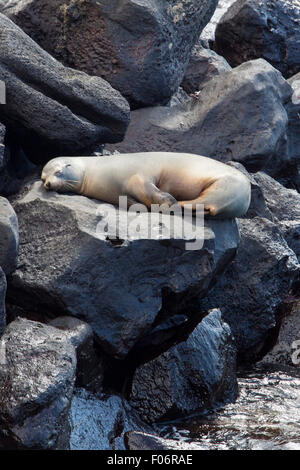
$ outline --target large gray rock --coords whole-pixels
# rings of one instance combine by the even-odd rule
[[[233,342],[229,326],[221,320],[221,312],[217,309],[209,313],[196,328],[185,342],[179,344],[153,360],[137,368],[134,375],[130,399],[130,403],[139,413],[146,422],[164,421],[176,417],[202,411],[235,399],[237,395],[237,384],[235,370],[236,351]]]
[[[129,120],[129,106],[125,99],[105,81],[98,77],[91,77],[84,73],[65,67],[53,58],[39,46],[6,16],[0,14],[1,41],[0,46],[0,80],[4,81],[6,85],[7,103],[1,107],[1,121],[6,123],[19,133],[19,137],[29,154],[39,162],[45,161],[49,155],[66,154],[77,154],[105,142],[116,142],[123,139]]]
[[[273,220],[281,230],[289,246],[295,253],[300,261],[300,195],[297,191],[286,188],[264,172],[257,172],[253,177],[261,189],[263,194],[264,199],[270,212],[273,216]]]
[[[5,306],[6,286],[6,279],[5,275],[3,271],[0,266],[0,338],[4,331],[6,324],[6,311]]]
[[[215,51],[226,58],[230,65],[234,67],[246,61],[262,57],[283,73],[284,77],[290,77],[300,71],[300,5],[298,1],[292,0],[237,0],[228,10],[217,25],[215,36]]]
[[[241,234],[241,241],[236,258],[226,271],[216,286],[201,303],[203,309],[217,307],[221,309],[224,320],[228,323],[234,336],[238,350],[238,361],[243,362],[250,362],[258,360],[266,353],[278,331],[278,327],[280,320],[279,308],[283,302],[293,284],[300,272],[300,267],[295,254],[288,246],[279,228],[276,224],[265,218],[258,217],[239,219],[239,226]]]
[[[191,55],[188,66],[186,70],[182,84],[183,89],[188,93],[192,93],[200,91],[212,78],[232,69],[225,59],[214,52],[201,46],[201,44],[196,44],[193,49]]]
[[[35,312],[41,316],[45,314],[76,316],[92,325],[98,341],[107,353],[123,359],[138,341],[151,334],[155,323],[157,327],[160,319],[174,317],[175,324],[169,326],[176,335],[180,330],[180,322],[186,323],[186,317],[177,314],[183,310],[193,297],[205,295],[212,284],[234,257],[239,241],[239,236],[235,220],[223,220],[207,222],[202,240],[203,247],[196,250],[185,245],[194,237],[188,233],[176,239],[165,230],[160,233],[162,226],[156,220],[153,224],[152,238],[149,240],[149,212],[139,217],[140,232],[133,231],[133,220],[129,225],[131,232],[127,231],[127,210],[116,211],[113,206],[77,195],[64,195],[45,191],[41,183],[37,181],[25,197],[15,202],[14,207],[19,217],[20,235],[19,267],[10,278],[8,293],[9,302],[22,308],[28,312]],[[176,229],[182,230],[182,216],[174,218]],[[115,234],[116,217],[120,230]]]
[[[106,146],[108,149],[123,152],[146,151],[166,151],[187,152],[205,155],[224,162],[231,160],[240,161],[248,170],[257,171],[269,163],[274,167],[280,166],[287,157],[286,139],[287,115],[284,105],[292,95],[292,89],[279,72],[262,59],[248,62],[211,80],[202,90],[197,98],[181,105],[171,107],[156,107],[134,111],[125,139],[119,144]]]
[[[124,434],[132,430],[150,432],[151,428],[141,421],[135,410],[131,409],[127,402],[119,396],[115,395],[107,396],[96,396],[83,389],[77,389],[74,394],[70,411],[70,424],[71,428],[70,441],[70,450],[125,450]]]
[[[170,3],[163,0],[85,0],[75,0],[71,2],[64,0],[16,0],[7,4],[6,0],[2,0],[1,11],[10,17],[29,35],[46,50],[66,65],[93,75],[101,76],[117,89],[135,106],[147,106],[166,102],[179,86],[189,59],[190,52],[200,33],[211,17],[217,4],[217,0],[174,0]]]
[[[23,319],[19,319],[10,323],[1,339],[0,374],[0,395],[1,399],[0,420],[1,448],[41,449],[68,448],[68,414],[74,386],[76,366],[76,355],[75,350],[65,334],[56,328]]]
[[[17,265],[18,250],[19,244],[18,226],[18,222],[17,217],[15,212],[10,204],[6,198],[0,197],[0,265],[6,274],[9,274],[15,270]]]

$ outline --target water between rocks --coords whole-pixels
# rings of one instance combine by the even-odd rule
[[[195,417],[181,422],[165,425],[160,428],[160,435],[165,438],[176,439],[187,443],[201,445],[206,450],[300,450],[300,369],[287,367],[278,369],[274,366],[255,367],[250,372],[243,372],[239,378],[239,397],[235,403],[230,404],[219,410],[200,417]]]

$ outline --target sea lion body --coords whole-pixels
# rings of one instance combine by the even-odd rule
[[[127,196],[129,205],[139,202],[150,208],[151,204],[161,204],[166,203],[170,205],[177,203],[181,206],[191,203],[194,210],[197,204],[204,204],[204,209],[207,214],[221,218],[232,218],[244,215],[249,206],[251,191],[249,179],[237,169],[207,157],[192,154],[163,152],[146,152],[99,157],[59,157],[52,160],[44,167],[42,174],[45,189],[61,192],[70,191],[114,204],[119,204],[119,196]]]

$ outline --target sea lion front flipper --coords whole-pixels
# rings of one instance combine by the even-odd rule
[[[146,205],[149,210],[152,204],[160,205],[165,204],[170,207],[177,204],[177,200],[170,194],[166,192],[161,192],[154,183],[149,182],[144,180],[140,175],[137,174],[132,176],[128,182],[126,189],[127,191],[133,198]]]

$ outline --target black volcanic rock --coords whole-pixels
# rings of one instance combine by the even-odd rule
[[[23,319],[18,319],[9,324],[1,340],[0,391],[1,406],[0,411],[0,447],[15,449],[63,449],[68,447],[68,413],[71,401],[75,379],[76,365],[76,358],[75,349],[64,333],[53,327]]]
[[[41,46],[65,65],[81,70],[91,75],[101,76],[124,95],[134,107],[166,103],[181,83],[189,58],[190,53],[202,30],[211,18],[217,4],[217,0],[191,0],[187,1],[175,0],[170,1],[160,0],[102,0],[75,0],[71,2],[64,0],[17,0],[9,4],[4,0],[0,0],[0,10],[14,21]]]
[[[225,59],[217,54],[212,50],[204,48],[200,44],[196,44],[193,49],[191,55],[181,86],[188,93],[193,93],[200,90],[212,79],[217,76],[232,69]]]
[[[109,354],[118,358],[124,358],[133,347],[154,331],[160,318],[175,319],[176,329],[170,320],[170,330],[180,334],[180,321],[185,325],[186,318],[179,321],[181,312],[194,297],[203,297],[221,273],[234,257],[240,239],[235,220],[213,220],[206,223],[202,248],[190,250],[186,245],[194,236],[186,234],[183,238],[173,238],[172,233],[160,233],[161,225],[154,223],[151,239],[149,236],[149,212],[139,218],[140,232],[128,233],[126,223],[127,211],[121,210],[116,212],[114,206],[76,195],[65,195],[46,192],[41,183],[37,181],[26,196],[14,204],[19,220],[20,241],[19,266],[9,279],[8,299],[10,303],[23,308],[25,312],[36,312],[42,319],[44,315],[69,315],[77,317],[91,325],[102,348]],[[177,230],[182,230],[182,217],[177,215],[174,219]],[[117,234],[113,232],[116,220],[120,222]],[[199,312],[199,321],[203,318]],[[125,226],[125,233],[121,233]]]
[[[255,216],[251,218],[238,219],[241,236],[241,241],[236,258],[226,271],[218,283],[201,303],[202,309],[220,307],[224,320],[229,324],[237,345],[239,362],[247,363],[254,362],[262,358],[267,351],[277,332],[281,319],[280,308],[300,273],[300,267],[295,254],[288,245],[284,238],[283,234],[277,224],[263,217]]]
[[[216,52],[226,58],[230,65],[235,67],[246,61],[259,58],[263,58],[279,70],[287,79],[300,71],[300,5],[298,1],[290,0],[237,0],[228,10],[221,19],[217,26],[215,34],[215,47]]]
[[[171,348],[163,354],[151,361],[138,367],[134,375],[130,403],[139,413],[145,422],[165,421],[171,418],[196,413],[236,399],[237,395],[236,367],[236,351],[229,326],[223,322],[220,311],[216,309],[208,314],[185,341]]]
[[[275,168],[280,168],[287,158],[287,114],[285,106],[292,94],[292,89],[279,72],[263,59],[257,59],[243,64],[210,80],[203,88],[197,97],[177,106],[146,108],[132,112],[132,118],[124,140],[118,144],[106,146],[108,150],[117,150],[121,152],[158,151],[170,151],[200,154],[225,162],[232,160],[240,162],[250,171],[258,171],[268,164]]]
[[[6,104],[1,106],[1,113],[0,120],[13,128],[28,154],[38,163],[46,162],[50,155],[69,154],[78,154],[106,142],[116,142],[123,139],[129,120],[129,106],[126,100],[104,80],[99,77],[92,77],[82,72],[67,68],[53,58],[39,46],[6,16],[0,14],[1,41],[0,46],[0,79],[6,83]]]

